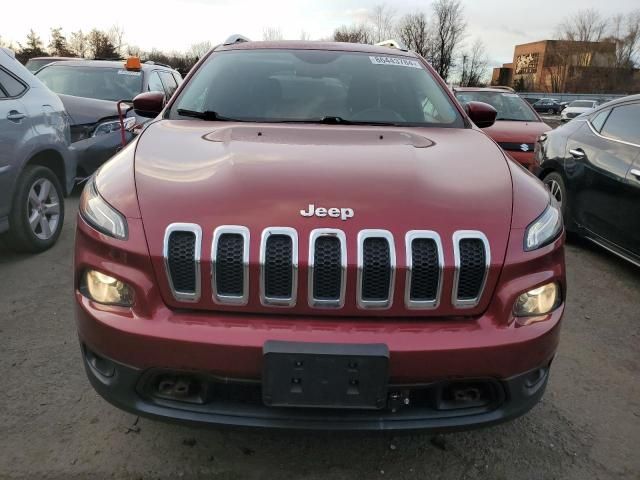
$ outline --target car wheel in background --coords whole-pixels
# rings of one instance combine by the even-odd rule
[[[568,201],[567,192],[563,177],[558,172],[552,172],[544,177],[543,182],[553,197],[558,203],[560,206],[566,228],[571,230],[570,213],[568,207]]]
[[[553,108],[549,108],[547,111],[548,114],[555,114],[555,112]]]
[[[57,241],[63,225],[64,217],[63,191],[59,180],[51,170],[42,166],[27,166],[22,174],[17,183],[12,205],[12,209],[9,216],[10,230],[3,237],[4,241],[11,250],[31,253],[43,251],[49,248]]]

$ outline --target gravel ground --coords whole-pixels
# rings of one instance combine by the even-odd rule
[[[238,430],[199,429],[155,422],[123,413],[102,400],[90,387],[82,368],[73,319],[71,273],[74,214],[78,198],[68,201],[68,216],[61,239],[53,249],[38,256],[18,256],[0,248],[0,363],[6,384],[0,399],[0,478],[129,479],[150,478],[275,479],[355,479],[359,478],[446,479],[454,478],[531,479],[640,478],[640,348],[640,270],[586,243],[571,243],[567,249],[569,292],[560,347],[545,398],[529,414],[506,425],[468,432],[434,436],[429,434],[309,434]]]

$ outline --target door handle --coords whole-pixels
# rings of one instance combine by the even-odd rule
[[[640,181],[640,169],[634,169],[636,168],[632,169],[631,169],[629,173],[636,178],[636,180]]]
[[[9,120],[14,122],[18,122],[26,117],[26,115],[22,113],[15,110],[11,110],[7,116],[6,118]]]
[[[570,149],[569,152],[575,159],[581,159],[585,158],[586,155],[584,151],[580,148],[576,148],[574,149]]]

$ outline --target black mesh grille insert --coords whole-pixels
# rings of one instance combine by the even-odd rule
[[[383,301],[389,298],[390,283],[391,275],[390,250],[388,241],[383,238],[371,237],[365,239],[363,243],[362,292],[362,299],[366,301]]]
[[[218,295],[229,296],[242,296],[244,292],[244,261],[243,257],[244,247],[244,239],[242,235],[234,233],[225,233],[220,235],[218,239],[215,270],[216,288]]]
[[[332,236],[321,236],[315,240],[313,283],[313,298],[320,300],[339,300],[341,291],[342,271],[341,244],[339,238]]]
[[[459,244],[460,256],[460,267],[458,285],[457,298],[461,300],[471,300],[476,298],[480,293],[485,273],[486,254],[483,242],[479,239],[462,239]]]
[[[279,234],[270,235],[266,242],[265,261],[264,270],[265,296],[271,298],[290,298],[292,295],[292,240],[290,236]]]
[[[178,292],[191,293],[195,293],[196,289],[196,277],[195,250],[196,236],[194,232],[179,231],[175,231],[170,234],[168,242],[168,265],[171,278],[174,289]]]
[[[437,244],[433,239],[427,238],[418,238],[413,240],[411,244],[412,266],[410,299],[416,301],[435,301],[438,293],[440,271],[439,270]]]

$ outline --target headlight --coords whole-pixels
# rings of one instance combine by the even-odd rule
[[[114,120],[101,123],[96,126],[91,136],[95,137],[119,131],[121,127],[119,120]],[[135,117],[131,117],[123,119],[124,129],[128,130],[134,127],[135,123]]]
[[[125,240],[128,234],[126,220],[121,214],[107,203],[99,194],[96,188],[94,179],[91,179],[83,191],[80,201],[79,210],[84,220],[97,230],[105,234],[115,238]]]
[[[81,289],[86,296],[95,301],[102,304],[125,306],[133,306],[133,293],[131,287],[119,280],[95,270],[86,270],[82,280]]]
[[[561,300],[560,289],[557,283],[552,282],[528,291],[520,295],[516,301],[514,307],[514,315],[517,317],[524,317],[544,315],[552,311],[559,305]]]
[[[552,198],[550,203],[544,212],[533,222],[527,228],[524,237],[524,251],[531,251],[542,247],[554,241],[562,233],[563,224],[561,212],[555,200]]]

